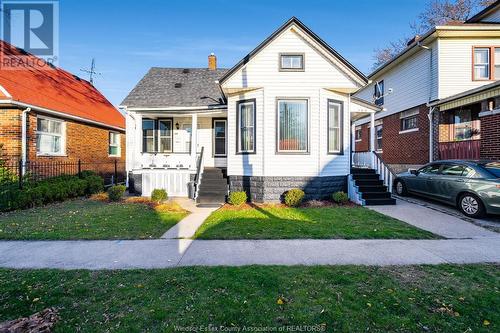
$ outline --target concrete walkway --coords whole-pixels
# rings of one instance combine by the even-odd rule
[[[185,199],[177,199],[176,202],[180,204],[182,208],[192,213],[186,217],[160,237],[164,239],[192,238],[195,234],[196,230],[200,227],[208,216],[214,211],[218,209],[217,207],[213,208],[203,208],[197,207],[193,200]]]
[[[396,206],[366,206],[369,208],[381,213],[395,218],[422,229],[429,231],[437,235],[452,239],[477,238],[487,237],[488,238],[500,236],[500,234],[483,228],[456,217],[424,206],[401,200],[397,200]]]
[[[195,240],[174,238],[190,237],[209,212],[204,209],[194,212],[191,216],[198,217],[183,220],[181,225],[167,232],[164,239],[152,240],[108,241],[0,241],[0,267],[17,268],[105,269],[160,268],[203,265],[210,266],[271,265],[401,265],[455,263],[480,263],[489,262],[500,263],[500,234],[494,233],[449,215],[424,207],[399,200],[396,206],[383,206],[370,208],[450,239],[438,240]]]

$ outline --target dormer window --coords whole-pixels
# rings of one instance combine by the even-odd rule
[[[290,54],[286,53],[286,54],[282,53],[281,55],[280,53],[280,70],[283,71],[303,71],[304,69],[304,54]]]

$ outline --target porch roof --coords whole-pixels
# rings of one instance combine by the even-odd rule
[[[204,108],[221,106],[226,105],[217,80],[228,70],[222,69],[211,70],[207,68],[163,68],[153,67],[149,71],[123,101],[121,105],[128,108],[141,109],[147,109],[152,108],[161,109],[184,109],[188,107],[194,109],[198,107],[204,107]]]
[[[439,111],[443,111],[479,102],[486,99],[494,97],[500,96],[500,81],[495,81],[495,82],[476,88],[439,100],[429,103],[428,106],[433,107],[439,107]]]

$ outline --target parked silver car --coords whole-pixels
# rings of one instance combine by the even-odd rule
[[[403,196],[411,193],[423,196],[456,206],[465,215],[471,217],[480,217],[486,213],[493,214],[500,214],[500,161],[478,161],[456,160],[444,160],[430,163],[417,170],[411,170],[397,175],[394,184],[396,193]]]

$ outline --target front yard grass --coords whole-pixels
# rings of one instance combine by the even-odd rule
[[[199,331],[211,324],[218,328],[222,325],[235,333],[238,326],[242,332],[243,326],[277,328],[290,325],[313,325],[328,332],[499,332],[500,326],[500,265],[440,265],[435,266],[377,267],[356,266],[312,267],[253,266],[236,268],[215,268],[195,267],[158,270],[92,271],[32,270],[0,270],[0,322],[30,315],[49,307],[58,307],[61,320],[55,327],[55,332],[168,332],[194,326]]]
[[[109,239],[140,239],[157,238],[187,215],[187,212],[180,210],[156,209],[144,204],[122,202],[116,203],[79,199],[31,209],[7,213],[0,215],[0,239],[21,240],[46,240]]]
[[[429,232],[417,228],[398,220],[368,209],[356,206],[350,207],[293,208],[269,205],[260,206],[254,205],[241,208],[226,206],[212,213],[196,233],[195,237],[201,239],[328,239],[336,238],[349,239],[431,239],[439,237]]]

